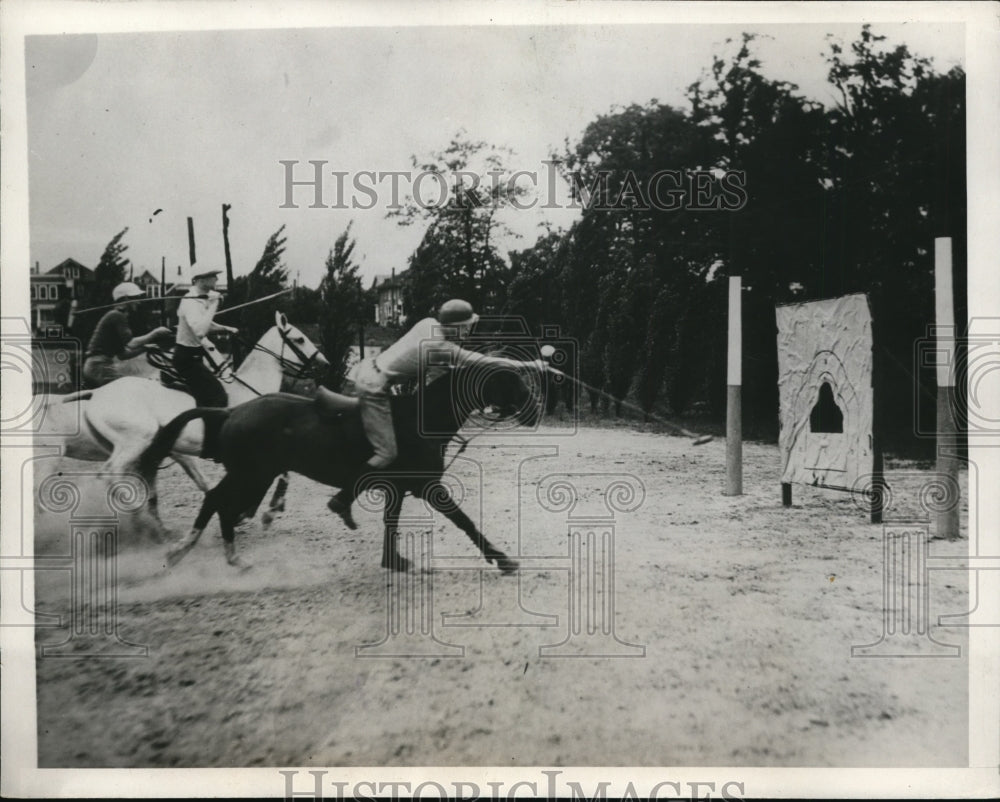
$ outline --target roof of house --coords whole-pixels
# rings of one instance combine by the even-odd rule
[[[64,261],[47,271],[45,275],[50,276],[63,276],[68,268],[74,267],[79,269],[81,278],[89,278],[94,276],[94,270],[88,267],[71,258],[64,259]]]
[[[402,271],[394,274],[378,274],[373,278],[372,288],[381,287],[389,288],[400,286],[402,278],[406,271]]]

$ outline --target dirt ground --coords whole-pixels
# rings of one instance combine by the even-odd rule
[[[919,591],[928,602],[934,639],[960,648],[961,656],[937,659],[852,657],[852,647],[877,642],[883,631],[883,532],[847,494],[796,487],[793,508],[781,507],[776,446],[744,444],[744,496],[725,497],[725,442],[695,447],[687,439],[633,430],[544,428],[539,435],[479,437],[449,471],[464,495],[463,506],[498,547],[523,557],[521,573],[503,577],[448,521],[429,519],[421,502],[405,501],[405,527],[427,569],[392,579],[380,568],[381,517],[374,509],[357,508],[358,531],[350,532],[324,508],[329,489],[293,475],[286,510],[266,532],[258,519],[240,526],[236,545],[254,569],[241,574],[225,563],[215,521],[181,565],[165,570],[162,547],[139,537],[133,516],[122,516],[113,613],[121,641],[148,647],[145,657],[94,657],[91,652],[124,650],[109,637],[72,637],[60,656],[37,660],[38,743],[40,767],[154,767],[507,765],[608,766],[961,766],[967,764],[967,629],[937,626],[938,615],[961,614],[970,607],[966,572],[935,569]],[[63,615],[63,626],[37,629],[38,647],[61,644],[71,635],[69,571],[40,571],[36,580],[36,611]],[[178,466],[160,471],[161,507],[168,525],[180,535],[194,517],[200,496]],[[918,498],[926,472],[890,463],[887,475],[894,497],[886,519],[912,521],[922,516]],[[39,511],[36,517],[36,553],[68,554],[72,513]],[[52,472],[92,472],[95,465],[51,459],[36,462],[36,485]],[[570,531],[593,534],[601,560],[572,556]],[[969,541],[928,543],[933,557],[965,554]],[[936,647],[929,638],[914,634],[907,648],[928,657]],[[566,510],[564,487],[552,475],[570,475],[577,506]],[[967,520],[967,475],[962,473],[962,526]]]

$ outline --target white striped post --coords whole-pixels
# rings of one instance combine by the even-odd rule
[[[952,241],[950,237],[935,238],[935,312],[937,364],[937,394],[936,415],[937,419],[936,470],[940,481],[947,487],[958,487],[957,433],[953,410],[955,372],[954,363],[956,357],[952,273]],[[959,538],[959,510],[956,496],[955,503],[938,510],[936,514],[936,537],[952,540]]]
[[[742,373],[741,368],[742,348],[741,293],[741,276],[730,276],[729,281],[727,386],[727,432],[726,436],[727,482],[726,495],[742,495],[742,432],[741,393]]]

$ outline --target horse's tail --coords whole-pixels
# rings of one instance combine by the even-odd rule
[[[80,401],[89,400],[93,394],[93,389],[89,389],[68,394],[60,398],[61,403],[70,403]]]
[[[159,429],[151,444],[145,450],[142,454],[139,461],[140,470],[144,472],[153,470],[169,455],[182,431],[191,421],[199,419],[226,419],[230,413],[230,409],[215,407],[196,407],[183,412]]]

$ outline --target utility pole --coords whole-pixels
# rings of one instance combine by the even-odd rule
[[[223,203],[222,206],[222,224],[227,282],[227,286],[231,293],[234,281],[228,233],[229,225],[228,212],[232,205]]]
[[[165,256],[161,256],[160,300],[161,313],[160,318],[161,326],[165,326],[167,321],[166,296],[165,271]]]
[[[364,360],[365,356],[365,342],[364,338],[365,322],[364,297],[364,293],[360,278],[357,280],[358,298],[359,343],[359,360]]]
[[[188,245],[189,243],[189,264],[192,269],[196,263],[195,240],[193,218],[187,216]]]

